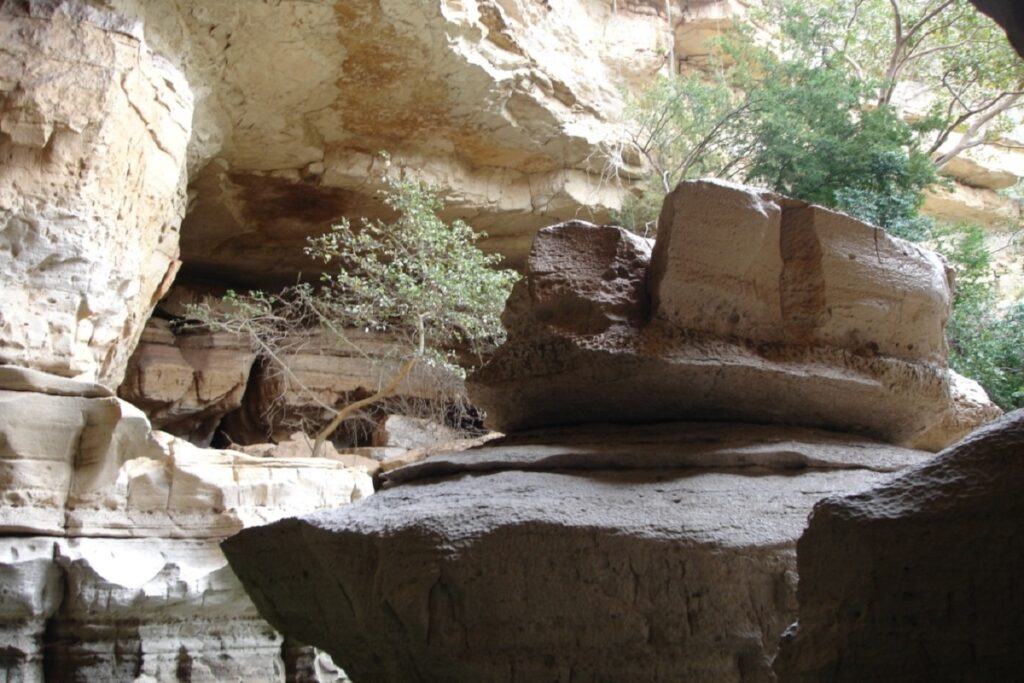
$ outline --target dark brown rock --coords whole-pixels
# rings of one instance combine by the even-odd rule
[[[389,475],[404,482],[345,508],[247,530],[223,544],[230,562],[265,617],[281,631],[325,650],[358,682],[521,683],[539,681],[625,681],[711,683],[767,683],[773,679],[769,665],[780,630],[794,613],[793,543],[803,528],[807,511],[824,491],[855,490],[881,480],[880,471],[923,459],[928,455],[837,434],[763,427],[683,424],[641,428],[586,428],[530,435],[442,459],[438,468],[426,461]]]

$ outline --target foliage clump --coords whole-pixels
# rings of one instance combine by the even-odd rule
[[[941,231],[937,237],[937,247],[956,268],[956,282],[953,312],[947,328],[950,344],[950,365],[957,371],[978,381],[997,405],[1006,410],[1024,407],[1024,302],[1019,301],[1000,311],[991,253],[985,243],[985,232],[975,224]]]
[[[305,252],[327,267],[318,283],[300,283],[273,294],[265,292],[227,293],[226,306],[209,303],[191,308],[190,315],[213,329],[244,335],[268,365],[334,417],[317,432],[314,455],[343,421],[392,396],[415,370],[419,381],[434,381],[442,399],[459,384],[445,379],[464,375],[458,356],[481,355],[502,342],[505,333],[499,318],[517,273],[497,268],[501,256],[484,254],[475,244],[482,236],[461,220],[446,223],[436,215],[444,206],[434,190],[420,182],[386,175],[385,204],[397,215],[392,221],[361,219],[356,225],[344,218],[323,235],[309,239]],[[284,356],[313,339],[327,339],[377,365],[381,372],[380,387],[372,394],[339,409],[323,404],[290,370]],[[360,346],[365,333],[375,333],[388,341],[386,354]]]

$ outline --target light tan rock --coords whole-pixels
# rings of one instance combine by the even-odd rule
[[[646,271],[653,318],[645,323],[643,296],[633,298],[632,314],[627,314],[629,296],[617,302],[619,317],[642,323],[612,326],[600,333],[557,316],[545,315],[544,289],[531,284],[548,280],[552,271],[567,274],[559,291],[573,291],[597,311],[607,303],[576,262],[604,262],[604,248],[596,241],[589,255],[581,255],[582,242],[567,241],[566,264],[560,268],[534,254],[556,253],[558,226],[539,233],[526,273],[508,307],[510,339],[467,383],[473,403],[486,411],[489,427],[506,432],[545,426],[611,421],[628,423],[704,419],[797,424],[864,433],[898,444],[939,449],[1000,413],[991,402],[953,388],[958,382],[947,369],[944,333],[950,294],[944,263],[935,255],[838,214],[755,190],[713,182],[684,183],[667,199],[649,270],[638,251],[630,258],[638,272]],[[592,310],[580,303],[575,311]]]
[[[683,182],[666,197],[659,220],[658,237],[651,259],[649,278],[653,314],[681,328],[706,332],[719,336],[774,341],[782,340],[783,330],[779,285],[783,264],[780,249],[782,208],[773,194],[720,181]]]
[[[124,381],[118,390],[119,396],[144,410],[155,428],[186,438],[200,445],[208,445],[224,415],[240,407],[255,356],[247,341],[229,334],[197,332],[174,334],[165,320],[152,319],[147,323],[139,345],[130,359]]]
[[[400,415],[390,415],[382,423],[373,436],[372,447],[399,447],[407,449],[425,449],[458,439],[459,435],[455,430],[431,420]]]
[[[315,437],[301,432],[296,432],[287,439],[278,443],[256,444],[245,446],[233,445],[231,449],[262,458],[282,458],[286,459],[313,458],[313,450],[315,443]],[[331,442],[325,442],[322,446],[322,451],[318,456],[342,464],[346,467],[364,472],[373,477],[380,469],[380,458],[373,457],[374,451],[405,451],[401,448],[391,449],[353,448],[339,452]],[[365,480],[361,480],[356,487],[364,495],[368,495],[370,491],[365,490]]]
[[[698,0],[685,3],[682,13],[674,23],[675,50],[684,67],[694,63],[704,64],[709,57],[720,56],[721,48],[715,41],[743,20],[747,7],[746,3],[735,0]]]
[[[237,452],[198,448],[185,441],[157,433],[156,437],[165,453],[164,458],[136,458],[123,463],[116,484],[97,495],[71,497],[68,502],[67,528],[70,534],[80,536],[186,538],[223,538],[247,526],[263,524],[288,516],[346,504],[373,493],[372,477],[364,469],[352,469],[348,463],[329,458],[262,458]]]
[[[1024,565],[1024,541],[1019,524],[1024,508],[1024,411],[1016,411],[981,429],[930,460],[854,495],[832,495],[815,505],[807,529],[798,542],[799,591],[799,621],[784,635],[775,667],[780,683],[891,683],[1014,680],[1024,665],[1018,634],[1024,632],[1024,595],[1017,588]]]
[[[73,490],[83,493],[103,488],[116,480],[118,468],[128,459],[157,452],[144,416],[135,408],[115,398],[88,398],[81,396],[59,396],[0,388],[0,528],[9,533],[62,534],[64,529],[66,500]]]
[[[620,87],[648,82],[663,65],[670,31],[645,3],[625,3],[614,13],[611,4],[577,0],[546,4],[525,0],[439,1],[423,5],[366,0],[313,3],[290,1],[250,7],[185,0],[173,3],[115,0],[111,3],[126,17],[137,18],[148,42],[179,65],[196,94],[195,134],[188,150],[196,202],[184,229],[183,250],[187,264],[204,273],[251,278],[270,275],[285,280],[307,262],[300,256],[305,235],[321,232],[332,219],[382,210],[367,169],[376,150],[388,149],[397,167],[402,165],[438,187],[452,211],[492,235],[483,245],[521,262],[529,248],[531,234],[548,223],[578,217],[604,221],[629,190],[602,181],[602,144],[622,136]],[[405,49],[381,54],[380,45],[403,44]],[[272,76],[287,71],[288,79]]]
[[[969,222],[992,227],[1014,224],[1020,217],[1020,209],[1013,201],[998,194],[992,190],[957,184],[950,188],[936,187],[925,192],[925,199],[921,213],[948,223]]]
[[[149,49],[137,25],[112,12],[69,0],[65,2],[5,3],[0,12],[0,41],[6,53],[0,68],[0,274],[5,304],[0,314],[0,360],[115,387],[120,381],[128,358],[156,300],[168,286],[178,267],[178,228],[184,213],[185,152],[191,129],[192,91],[179,69]]]
[[[45,632],[47,622],[55,613],[64,595],[61,573],[54,561],[55,543],[51,538],[11,537],[0,539],[0,612],[0,641],[5,645],[0,660],[0,674],[6,680],[39,683],[44,682]]]
[[[237,680],[271,683],[283,680],[284,668],[281,658],[281,637],[258,616],[215,541],[152,539],[96,539],[59,541],[56,561],[67,587],[66,597],[52,626],[48,675],[55,680],[144,681],[178,681],[184,678],[203,683]]]
[[[153,432],[145,415],[130,404],[112,397],[63,396],[0,389],[0,528],[9,533],[100,536],[139,536],[174,538],[224,537],[247,525],[263,523],[294,513],[345,504],[373,492],[370,472],[377,465],[360,458],[259,458],[232,451],[203,450],[166,434]],[[82,392],[88,392],[93,385],[83,383]]]
[[[654,314],[681,328],[727,337],[794,344],[816,344],[891,357],[945,364],[947,351],[944,331],[952,296],[945,267],[939,256],[841,214],[823,208],[716,181],[683,182],[665,201],[650,273]]]
[[[943,413],[940,420],[933,425],[930,430],[917,438],[916,447],[932,451],[939,451],[951,444],[955,443],[981,425],[994,421],[1002,415],[1002,410],[992,402],[983,388],[975,381],[950,370],[949,373],[952,407]]]

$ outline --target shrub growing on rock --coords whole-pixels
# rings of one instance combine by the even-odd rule
[[[281,358],[281,351],[298,336],[328,336],[380,365],[381,383],[373,394],[338,409],[320,404],[335,415],[316,435],[314,455],[344,420],[398,392],[403,382],[420,367],[419,382],[431,377],[443,394],[459,384],[445,379],[464,375],[456,359],[456,350],[479,354],[501,342],[504,332],[499,318],[517,273],[496,268],[501,256],[483,254],[475,244],[481,236],[460,220],[445,224],[436,213],[444,207],[434,190],[419,182],[385,175],[387,190],[384,201],[398,216],[392,221],[361,219],[356,225],[344,218],[323,235],[309,239],[306,253],[328,266],[318,284],[300,283],[274,295],[263,292],[228,293],[225,306],[203,305],[192,308],[191,315],[210,327],[247,336],[258,353],[293,382],[297,381]],[[351,329],[378,333],[393,343],[386,358],[363,351],[350,337]]]

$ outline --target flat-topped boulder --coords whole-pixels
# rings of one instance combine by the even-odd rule
[[[370,497],[346,507],[245,530],[223,544],[226,555],[264,617],[280,631],[328,651],[354,681],[501,682],[595,680],[714,683],[769,681],[776,640],[795,611],[794,545],[811,506],[825,491],[855,491],[882,481],[886,473],[929,458],[929,454],[837,433],[781,427],[685,423],[634,427],[588,426],[523,434],[458,454],[439,456],[386,474],[392,484]]]
[[[504,317],[510,340],[467,383],[473,401],[487,411],[489,427],[502,431],[601,421],[636,423],[687,419],[759,422],[811,426],[865,434],[896,444],[938,450],[1001,413],[973,383],[948,370],[945,333],[952,293],[945,265],[937,255],[839,213],[765,192],[715,181],[683,182],[664,202],[657,241],[649,258],[645,242],[615,227],[569,223],[541,230],[534,243],[523,280],[515,287]]]

